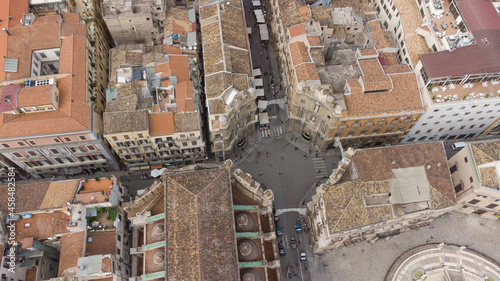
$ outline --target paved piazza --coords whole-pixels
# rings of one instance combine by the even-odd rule
[[[364,281],[368,280],[381,281],[385,279],[389,271],[399,258],[409,251],[418,247],[426,245],[436,247],[436,244],[445,243],[451,245],[465,246],[467,250],[478,253],[496,262],[500,261],[500,254],[498,250],[500,227],[500,222],[479,217],[475,215],[466,215],[457,211],[453,211],[433,221],[430,225],[395,236],[387,240],[383,239],[371,244],[364,242],[357,243],[350,246],[328,251],[311,257],[309,264],[311,276],[311,280],[339,280]],[[413,280],[408,277],[400,280]]]

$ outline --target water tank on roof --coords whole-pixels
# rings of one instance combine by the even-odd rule
[[[174,37],[172,38],[178,38],[178,35],[176,34],[171,35]]]

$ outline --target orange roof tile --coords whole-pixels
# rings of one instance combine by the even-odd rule
[[[177,111],[180,112],[190,111],[194,111],[193,92],[193,82],[191,81],[185,81],[187,82],[182,82],[176,85],[175,88],[175,95],[177,107]]]
[[[371,92],[376,91],[389,90],[393,88],[391,80],[384,72],[382,67],[378,59],[374,58],[372,59],[358,60],[359,65],[363,74],[362,79],[364,86],[365,92]]]
[[[92,238],[92,242],[87,242],[86,245],[85,256],[114,254],[116,251],[116,231],[114,230],[112,231],[105,231],[93,232],[87,233],[87,238]]]
[[[89,130],[89,105],[85,99],[86,50],[85,46],[86,35],[73,34],[61,40],[59,32],[59,25],[55,23],[61,19],[60,15],[51,16],[37,17],[31,26],[16,25],[8,30],[13,35],[7,37],[7,57],[19,60],[18,73],[9,73],[5,75],[7,80],[27,78],[31,77],[31,56],[33,50],[52,48],[60,48],[59,73],[71,73],[67,76],[58,80],[59,97],[59,109],[55,111],[18,115],[2,114],[0,118],[0,138],[63,133]]]
[[[359,79],[353,78],[352,79],[348,79],[347,82],[350,88],[351,92],[351,94],[362,94],[363,92],[362,87],[358,80]]]
[[[79,232],[66,235],[63,235],[61,239],[61,244],[60,257],[58,269],[58,277],[67,276],[71,276],[76,274],[76,269],[79,258],[84,256],[83,252],[85,241],[85,232],[81,231],[83,232]]]
[[[42,239],[52,237],[70,232],[68,231],[67,226],[69,219],[68,215],[63,212],[58,211],[50,213],[33,214],[31,218],[16,221],[16,241],[21,241],[25,238],[32,237],[35,239]]]
[[[308,62],[312,62],[312,61],[304,43],[304,42],[299,41],[289,44],[290,54],[290,55],[292,59],[293,66],[296,66],[300,64]]]
[[[18,106],[21,107],[47,105],[52,103],[50,90],[55,85],[42,85],[44,86],[28,87],[21,87],[17,95],[18,102]]]
[[[294,26],[289,27],[289,31],[291,39],[292,38],[301,35],[306,34],[306,32],[305,28],[303,24],[299,24]]]
[[[310,46],[322,46],[319,39],[319,36],[307,36],[307,39]]]
[[[176,76],[177,77],[177,81],[178,83],[186,81],[190,80],[189,79],[189,69],[188,56],[184,55],[180,56],[175,55],[171,55],[170,57],[169,55],[169,61],[172,65],[170,70],[171,70],[172,75]]]
[[[180,54],[178,55],[182,54],[180,47],[172,46],[168,45],[164,45],[165,50],[165,54]]]
[[[149,114],[149,125],[150,135],[153,136],[157,136],[161,135],[170,134],[174,132],[174,124],[173,113],[171,112],[164,112],[162,113],[157,113]]]
[[[298,82],[316,80],[320,80],[320,78],[315,65],[314,63],[304,63],[294,68],[295,69]]]

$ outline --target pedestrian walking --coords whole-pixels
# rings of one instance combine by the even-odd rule
[[[319,169],[317,173],[321,173],[321,169],[320,171]]]
[[[258,54],[261,56],[262,56],[263,52],[262,51]]]
[[[269,158],[270,155],[268,151],[266,154]]]

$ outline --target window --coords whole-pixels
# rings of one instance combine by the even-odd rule
[[[434,125],[438,125],[439,123],[440,122],[435,122]]]
[[[86,140],[86,137],[84,136],[79,136],[80,140]]]
[[[481,210],[477,210],[472,213],[480,215],[482,214],[486,212],[487,211]]]
[[[95,150],[95,147],[93,145],[89,145],[87,146],[88,150]]]
[[[17,142],[18,146],[24,146],[27,145],[23,142]]]
[[[139,139],[140,138],[144,138],[143,134],[138,134]]]
[[[38,154],[34,151],[27,151],[28,154],[32,156],[36,156]]]
[[[124,138],[126,139],[130,139],[128,135],[125,135]]]
[[[197,142],[195,141],[190,142],[193,144],[191,145],[197,145]]]
[[[23,155],[17,152],[13,153],[12,154],[17,158],[21,158],[22,156]]]
[[[475,127],[475,125],[471,125],[470,128],[471,129]]]
[[[482,124],[478,127],[481,128],[482,128],[486,125],[484,124]]]
[[[456,193],[457,193],[463,189],[461,182],[460,184],[456,185],[454,188]]]
[[[61,140],[57,138],[53,138],[53,141],[56,143],[61,143]]]
[[[486,208],[492,209],[497,207],[499,205],[495,204],[492,203],[492,204],[487,205]]]
[[[471,177],[469,179],[471,184],[472,182],[473,184],[473,177]]]
[[[431,133],[432,131],[432,129],[429,129],[429,131],[428,129],[426,133]]]
[[[451,111],[452,109],[453,108],[449,108],[445,111]]]
[[[113,141],[117,141],[119,139],[116,137],[112,137]]]
[[[31,145],[36,145],[36,142],[34,141],[29,141],[27,142]]]
[[[186,142],[182,142],[183,147],[184,146],[188,146],[188,143]]]
[[[60,152],[56,149],[50,149],[51,153],[56,154],[58,154]]]
[[[467,203],[472,205],[476,204],[480,202],[480,200],[474,199],[470,201]]]
[[[422,126],[424,126],[428,125],[428,123],[423,123]]]
[[[454,165],[450,168],[450,173],[453,173],[457,171],[457,167],[458,166]]]
[[[72,141],[70,137],[64,137],[64,140],[69,142]]]
[[[468,158],[466,157],[464,157],[464,162],[467,163],[468,162]]]
[[[41,55],[39,56],[45,59],[46,58],[48,57],[42,52],[41,52],[37,54]]]
[[[472,108],[477,108],[478,105],[473,105]]]
[[[456,113],[451,116],[455,117],[458,116],[458,113]]]
[[[476,114],[481,114],[482,112],[483,111],[480,111],[476,112]]]
[[[436,109],[432,112],[439,112],[439,109]]]

